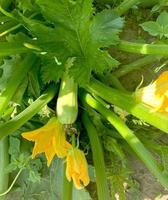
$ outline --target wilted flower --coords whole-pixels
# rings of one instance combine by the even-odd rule
[[[147,86],[137,90],[135,94],[137,99],[148,105],[154,109],[154,111],[166,112],[167,114],[168,110],[168,71],[165,71],[152,83]]]
[[[88,174],[88,165],[83,151],[82,151],[77,148],[72,148],[69,152],[67,156],[66,162],[67,162],[66,172],[66,176],[69,181],[73,180],[74,184],[77,189],[81,189],[83,184],[85,186],[89,184],[90,180]]]
[[[65,157],[67,155],[68,149],[72,148],[71,147],[71,144],[66,141],[65,132],[63,126],[58,120],[56,117],[54,117],[50,119],[47,124],[40,128],[33,131],[22,133],[22,136],[26,139],[30,141],[34,141],[35,143],[32,155],[32,157],[33,159],[36,155],[44,152],[46,156],[47,160],[47,163],[48,167],[51,163],[51,162],[55,155],[56,155],[61,158]]]

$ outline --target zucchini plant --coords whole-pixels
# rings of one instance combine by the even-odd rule
[[[21,187],[19,199],[32,199],[31,193],[34,189],[35,185],[29,183],[42,180],[40,198],[71,200],[78,199],[96,199],[103,200],[114,199],[117,193],[122,200],[126,200],[126,190],[124,183],[134,188],[134,182],[129,163],[129,155],[134,156],[142,162],[164,188],[168,190],[167,165],[167,142],[161,140],[161,136],[167,138],[168,128],[168,74],[166,70],[168,50],[167,37],[167,30],[168,14],[166,9],[167,5],[165,1],[145,0],[102,1],[86,0],[0,0],[0,140],[0,198],[10,197],[15,191],[12,187]],[[129,87],[129,83],[140,79],[139,83],[135,84],[133,91]],[[53,169],[59,158],[61,164]],[[155,154],[161,159],[161,163],[156,160]],[[141,74],[145,70],[144,77],[141,82]],[[15,174],[15,178],[9,177],[9,173]],[[130,75],[138,72],[137,78]],[[31,188],[24,188],[24,183]],[[152,79],[148,78],[152,72]],[[26,176],[29,170],[30,176]],[[148,23],[144,16],[149,19]],[[4,171],[6,167],[8,174]]]

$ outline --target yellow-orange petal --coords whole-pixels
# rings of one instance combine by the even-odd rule
[[[75,173],[73,175],[72,173],[72,178],[74,185],[76,189],[82,189],[81,183],[79,177],[78,178],[79,175]]]
[[[150,84],[147,86],[138,90],[135,92],[135,96],[137,100],[142,102],[151,107],[155,112],[157,111],[161,112],[168,113],[168,71],[165,72],[164,72],[151,84]]]
[[[72,179],[76,188],[79,189],[81,189],[83,185],[85,186],[89,184],[90,179],[89,178],[88,171],[88,167],[86,159],[84,154],[83,151],[80,150],[76,148],[72,148],[74,149],[70,150],[67,156],[67,160],[66,158],[67,163],[66,172],[66,176],[69,181]]]
[[[51,162],[55,155],[56,155],[59,157],[65,157],[67,154],[68,149],[71,148],[71,144],[70,144],[66,141],[65,132],[62,124],[58,121],[56,117],[52,117],[47,124],[40,128],[36,130],[24,133],[21,135],[27,140],[35,142],[35,143],[32,154],[32,158],[41,153],[45,153],[45,155],[47,159],[47,165],[49,166]]]

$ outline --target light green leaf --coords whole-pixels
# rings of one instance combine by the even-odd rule
[[[162,26],[167,26],[168,24],[168,13],[165,11],[163,11],[158,17],[156,21],[158,23]]]
[[[162,29],[159,24],[159,23],[152,21],[147,21],[149,22],[145,22],[140,25],[143,29],[149,33],[150,35],[155,36],[159,35],[162,31]]]
[[[97,43],[100,45],[98,46],[107,46],[115,44],[119,41],[118,34],[123,26],[124,21],[123,18],[119,17],[118,16],[115,12],[110,9],[108,10],[104,10],[96,15],[93,21],[91,28],[91,32],[92,40]]]
[[[164,32],[164,36],[167,37],[168,37],[168,25],[166,25],[163,30]]]

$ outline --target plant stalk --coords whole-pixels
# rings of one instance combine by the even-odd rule
[[[8,189],[9,174],[4,172],[6,171],[5,170],[9,163],[8,145],[8,138],[4,138],[4,139],[0,141],[0,162],[1,160],[0,167],[0,193],[2,193]],[[0,200],[4,200],[6,198],[4,197],[0,197]]]
[[[64,163],[63,181],[63,187],[62,200],[72,200],[72,193],[73,185],[71,180],[70,183],[67,179],[66,174],[66,166]]]
[[[100,80],[102,80],[102,82],[110,86],[114,86],[113,87],[122,91],[126,91],[126,90],[119,80],[118,77],[115,76],[114,73],[115,72],[107,74],[106,75],[100,76]]]
[[[86,93],[83,92],[81,95],[82,101],[90,106],[96,110],[106,118],[116,129],[119,133],[127,142],[139,158],[143,161],[146,166],[150,171],[159,181],[165,188],[168,188],[168,179],[162,172],[160,168],[155,160],[151,154],[145,147],[141,141],[134,135],[133,131],[128,128],[121,118],[120,118],[111,111],[103,106],[103,105],[94,99],[90,94]]]
[[[47,104],[55,95],[58,88],[54,85],[50,85],[46,91],[36,100],[28,107],[23,111],[15,117],[7,122],[1,125],[0,126],[0,140],[5,137],[11,134],[19,128],[30,119],[37,113],[41,110],[41,108]]]
[[[167,133],[168,133],[168,116],[160,112],[153,112],[152,108],[142,103],[137,102],[135,98],[131,95],[127,93],[122,92],[122,91],[111,88],[98,81],[94,79],[86,86],[86,88],[87,90],[92,93],[97,95],[106,101],[119,107],[123,109],[129,113],[140,119],[141,119]]]
[[[0,96],[0,115],[2,115],[6,108],[7,108],[8,104],[15,92],[17,88],[25,77],[32,66],[35,62],[36,60],[36,56],[32,54],[26,56],[24,60],[18,64],[17,69],[18,70],[15,70],[10,78],[7,83],[6,86]]]
[[[98,136],[97,131],[93,124],[91,122],[87,114],[85,112],[82,117],[82,120],[85,127],[87,131],[91,145],[95,170],[96,176],[96,181],[98,197],[99,200],[109,200],[110,198],[107,181],[106,174],[106,170],[105,165],[103,152],[101,144]]]
[[[139,0],[124,0],[119,6],[115,8],[115,11],[120,15],[121,15],[125,14],[128,10],[139,2],[141,1]]]
[[[130,42],[122,40],[121,40],[117,47],[120,50],[127,52],[141,54],[146,54],[157,55],[168,56],[168,45],[164,44],[154,44],[138,43]]]
[[[158,61],[162,58],[159,56],[157,56],[149,55],[132,62],[132,63],[120,66],[119,67],[116,71],[113,72],[113,75],[119,78],[134,70],[138,70],[145,66]]]

